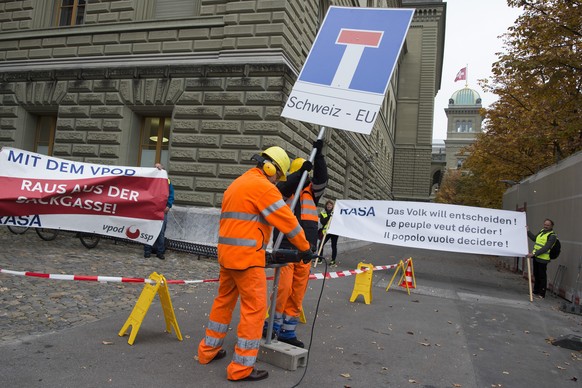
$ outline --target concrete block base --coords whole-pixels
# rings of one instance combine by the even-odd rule
[[[261,340],[258,357],[259,360],[287,370],[294,371],[299,367],[306,367],[308,350],[274,340],[272,340],[270,344],[266,344],[264,339]]]

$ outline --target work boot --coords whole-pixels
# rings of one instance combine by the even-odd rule
[[[296,327],[298,323],[298,317],[291,317],[286,315],[280,330],[277,337],[280,342],[291,344],[291,345],[303,348],[304,346],[303,342],[297,339],[295,331]]]
[[[214,361],[219,360],[225,357],[227,353],[226,352],[224,349],[220,349],[213,359],[210,362]]]
[[[286,338],[284,339],[279,337],[278,340],[279,342],[283,342],[300,348],[304,348],[304,343],[296,338],[298,337]]]
[[[253,371],[246,377],[238,381],[257,381],[265,379],[269,377],[268,371],[264,370],[253,369]]]

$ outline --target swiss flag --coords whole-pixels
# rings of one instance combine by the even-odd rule
[[[466,72],[467,68],[465,67],[461,69],[460,69],[457,74],[455,78],[454,82],[461,80],[466,80]]]

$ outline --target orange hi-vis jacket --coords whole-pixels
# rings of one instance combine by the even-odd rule
[[[265,267],[265,250],[270,239],[273,226],[280,230],[299,251],[304,251],[310,249],[310,245],[306,238],[303,230],[292,212],[285,203],[277,187],[270,182],[259,168],[252,168],[235,180],[227,189],[224,194],[219,228],[218,249],[218,260],[220,265],[227,269],[243,270],[252,267]]]
[[[300,192],[300,202],[301,210],[300,217],[302,221],[310,221],[318,223],[318,214],[317,207],[314,200],[312,192],[311,183]],[[289,205],[290,205],[295,195],[292,195],[287,201]]]
[[[307,239],[314,248],[317,244],[318,216],[318,212],[316,203],[314,199],[313,192],[312,183],[309,183],[300,193],[299,206],[295,209],[299,208],[299,212],[295,212],[296,218],[300,219],[300,223],[305,233]],[[286,201],[287,205],[291,205],[295,195],[293,194]],[[281,247],[284,248],[289,248],[287,240],[283,240]]]

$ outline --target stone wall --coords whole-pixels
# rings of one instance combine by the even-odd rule
[[[292,157],[308,155],[319,130],[315,126],[279,117],[282,107],[315,36],[318,18],[317,1],[200,1],[200,17],[156,21],[151,0],[139,1],[93,1],[88,3],[84,25],[56,29],[46,24],[52,20],[51,1],[0,1],[0,17],[12,22],[16,10],[26,8],[34,26],[45,24],[45,28],[18,28],[0,32],[0,144],[31,150],[33,146],[36,116],[53,114],[57,119],[53,153],[57,157],[100,164],[133,165],[137,164],[137,145],[141,120],[147,115],[161,115],[172,119],[168,172],[176,188],[176,204],[188,206],[220,206],[222,193],[231,181],[250,166],[250,157],[259,150],[274,145],[282,145]],[[329,129],[325,133],[330,180],[326,198],[386,199],[391,187],[393,141],[386,120],[378,120],[371,137]],[[46,19],[38,20],[44,12]]]
[[[440,87],[441,72],[444,37],[445,4],[440,2],[427,2],[415,5],[417,9],[407,37],[407,54],[403,57],[400,69],[398,100],[398,121],[395,139],[393,193],[396,200],[430,201],[431,164],[434,99]],[[404,1],[406,7],[415,2]]]
[[[4,1],[6,0],[0,2],[0,32],[15,30],[22,30],[32,28],[32,21],[34,13],[35,0]]]
[[[58,117],[53,155],[67,159],[105,164],[136,165],[140,124],[144,117],[155,115],[172,118],[168,170],[176,188],[176,205],[211,207],[220,206],[222,193],[229,182],[249,167],[252,154],[271,145],[282,145],[292,157],[308,155],[319,130],[316,126],[280,117],[281,110],[312,44],[320,21],[319,0],[251,0],[247,1],[203,0],[195,2],[197,17],[157,18],[154,0],[94,0],[87,3],[84,25],[55,28],[55,2],[51,0],[0,1],[0,144],[32,150],[37,116],[52,115]],[[393,199],[393,179],[399,179],[404,194],[422,200],[428,195],[432,106],[439,70],[431,61],[438,61],[438,36],[441,17],[430,8],[415,16],[415,27],[422,30],[426,44],[410,41],[401,56],[405,69],[397,68],[389,87],[384,108],[370,136],[327,128],[325,138],[330,180],[325,198]],[[399,73],[423,86],[413,102],[419,114],[398,116],[396,100],[401,99]],[[395,133],[414,133],[412,144],[396,144]],[[419,56],[423,58],[421,69],[410,72],[411,65]],[[378,1],[378,6],[398,6],[400,1]],[[342,0],[333,3],[340,6],[355,6],[354,1]]]
[[[582,217],[582,203],[579,199],[582,195],[582,152],[578,152],[554,165],[548,167],[525,179],[511,187],[506,191],[503,197],[503,209],[508,210],[519,210],[527,212],[527,223],[529,230],[535,233],[542,229],[543,222],[547,217],[555,222],[554,230],[560,240],[562,249],[559,258],[552,261],[547,265],[548,289],[578,305],[582,296],[582,285],[580,281],[580,272],[582,268],[582,239],[580,235],[580,221]],[[524,262],[524,257],[512,258],[506,257],[499,260],[510,269],[522,271],[527,277],[527,266]],[[528,239],[530,252],[533,248],[533,242]],[[562,270],[558,273],[560,266]]]

